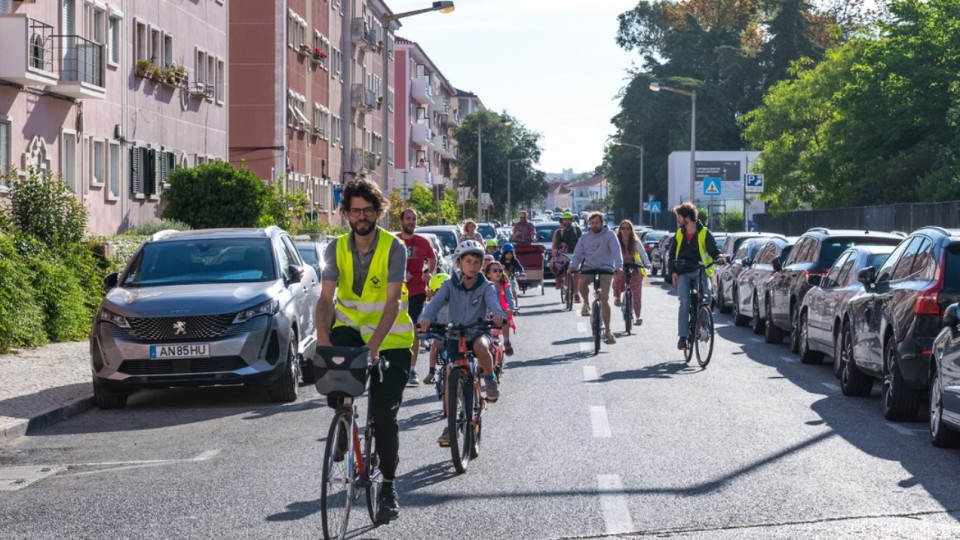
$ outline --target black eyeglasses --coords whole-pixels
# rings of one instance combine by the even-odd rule
[[[492,273],[498,273],[498,274],[503,272],[503,269],[490,269],[489,271]]]
[[[378,211],[373,207],[366,207],[364,208],[350,208],[347,212],[350,217],[359,217],[362,213],[364,217],[374,217]]]

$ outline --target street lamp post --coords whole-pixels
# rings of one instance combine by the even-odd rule
[[[527,156],[526,158],[508,159],[507,161],[508,165],[507,186],[507,199],[506,220],[508,224],[512,223],[511,218],[512,211],[511,188],[511,176],[510,169],[513,162],[529,162],[533,159]]]
[[[384,29],[383,45],[382,49],[383,99],[381,106],[382,110],[383,135],[384,135],[383,143],[386,148],[382,151],[386,154],[390,139],[389,131],[390,121],[389,108],[387,102],[387,89],[390,85],[389,76],[389,48],[387,43],[391,23],[399,19],[420,14],[436,11],[443,13],[451,13],[455,8],[453,1],[433,1],[431,7],[394,14],[384,14],[381,18],[381,23]],[[389,159],[383,158],[383,183],[384,193],[389,192],[388,178],[389,166]]]
[[[663,90],[690,96],[692,108],[691,119],[691,132],[690,139],[691,143],[690,156],[690,179],[689,183],[690,195],[690,201],[694,203],[696,171],[695,170],[695,152],[696,144],[695,140],[696,120],[696,97],[697,95],[695,90],[687,90],[677,89],[661,85],[659,82],[650,82],[650,89],[655,92]]]
[[[501,121],[497,123],[483,124],[478,124],[477,128],[478,140],[478,178],[477,201],[477,222],[483,222],[482,204],[482,129],[498,125],[508,126],[513,124],[512,120],[506,119],[501,119]]]
[[[614,140],[614,144],[634,148],[640,150],[640,162],[639,185],[639,201],[638,205],[639,209],[639,225],[643,225],[644,221],[643,212],[644,192],[643,185],[644,181],[643,176],[644,147],[641,145],[635,145],[617,140]]]

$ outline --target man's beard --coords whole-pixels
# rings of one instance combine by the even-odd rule
[[[368,221],[364,220],[360,220],[355,223],[350,222],[350,227],[353,233],[360,236],[366,236],[370,234],[375,230],[375,226],[373,222]],[[362,224],[366,224],[370,226],[365,230],[361,230],[358,228]]]
[[[414,234],[415,226],[415,225],[408,226],[406,225],[402,225],[402,230],[404,234],[410,235]]]

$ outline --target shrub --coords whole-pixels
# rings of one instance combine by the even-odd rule
[[[10,186],[10,206],[9,210],[13,228],[24,235],[31,236],[41,243],[58,250],[81,240],[85,232],[87,215],[85,207],[79,202],[60,176],[55,177],[48,171],[32,168],[22,177],[14,170],[8,175]]]
[[[162,219],[160,220],[151,220],[140,224],[127,231],[125,235],[144,236],[150,236],[158,232],[165,230],[173,230],[184,231],[193,229],[189,225],[184,222],[171,219]]]
[[[349,231],[347,228],[317,221],[308,221],[303,223],[291,233],[300,235],[305,234],[321,234],[329,236],[337,236],[345,234]]]
[[[169,185],[162,195],[166,205],[162,218],[181,221],[193,228],[248,227],[256,226],[263,212],[265,202],[270,189],[246,167],[236,169],[226,162],[215,162],[192,168],[180,168],[173,171],[167,179]]]
[[[273,183],[268,189],[263,201],[263,211],[257,222],[257,227],[263,227],[274,225],[289,231],[298,227],[303,221],[310,203],[305,193],[298,189],[293,193],[285,192],[281,183]]]
[[[739,232],[744,230],[744,217],[743,212],[733,211],[727,213],[722,216],[722,222],[723,230],[727,232]]]
[[[44,255],[28,258],[35,286],[36,298],[43,310],[43,327],[47,337],[53,342],[79,340],[89,332],[92,321],[92,315],[85,302],[84,288],[77,276],[66,265],[55,259]]]
[[[39,346],[46,342],[46,338],[43,325],[43,312],[36,300],[38,297],[33,285],[34,275],[19,252],[13,237],[0,235],[0,352],[7,352],[11,347],[28,346]]]

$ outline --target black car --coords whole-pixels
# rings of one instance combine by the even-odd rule
[[[922,227],[903,240],[879,269],[868,267],[860,271],[859,278],[864,285],[863,290],[848,301],[843,321],[841,389],[845,395],[869,395],[874,378],[883,382],[881,409],[888,420],[911,420],[915,417],[931,378],[930,360],[934,339],[941,329],[941,317],[946,307],[960,298],[960,230],[949,230],[938,227]]]
[[[766,286],[770,279],[777,272],[774,268],[774,260],[781,264],[788,256],[798,238],[772,238],[762,245],[748,265],[738,276],[734,293],[734,302],[733,313],[735,320],[747,319],[752,329],[755,334],[763,334],[765,330],[766,311],[768,296]]]
[[[720,253],[727,261],[731,261],[743,243],[750,239],[767,239],[777,237],[782,239],[782,235],[771,233],[749,232],[737,232],[733,233],[720,233],[724,235],[722,241],[718,238],[719,234],[714,235]],[[719,279],[719,270],[711,277],[713,290],[716,292],[718,298],[722,295],[731,298],[731,294],[722,290],[722,284]]]
[[[903,239],[900,235],[873,231],[843,230],[833,230],[818,227],[810,229],[801,237],[778,273],[767,286],[771,303],[768,307],[767,330],[771,342],[780,342],[785,331],[790,337],[790,352],[799,352],[799,309],[806,293],[811,286],[808,280],[810,275],[824,275],[843,251],[855,245],[896,245]]]
[[[931,441],[937,447],[952,447],[960,445],[960,394],[955,391],[960,383],[960,306],[952,304],[946,308],[943,317],[943,328],[935,339],[933,345],[930,390],[929,388],[930,416],[929,422]]]
[[[825,354],[834,357],[834,372],[839,377],[840,355],[835,353],[840,341],[841,318],[846,306],[847,301],[863,288],[858,279],[859,271],[867,267],[878,267],[884,263],[894,248],[893,246],[856,246],[844,251],[824,276],[811,275],[809,281],[813,286],[805,296],[800,309],[800,356],[803,363],[820,363]]]
[[[753,259],[761,247],[770,239],[766,237],[753,237],[743,240],[726,265],[719,267],[716,273],[717,287],[717,307],[721,313],[731,313],[735,304],[737,280],[744,269],[749,267]],[[745,326],[750,320],[739,313],[735,320],[736,326]]]

